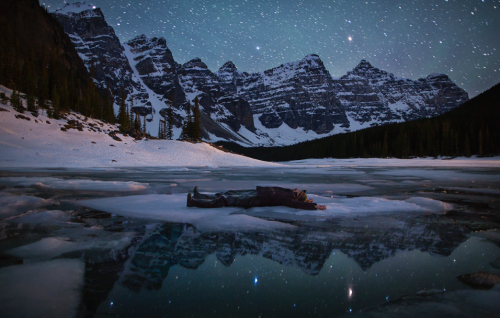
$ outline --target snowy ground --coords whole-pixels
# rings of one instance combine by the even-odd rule
[[[108,135],[110,131],[118,130],[116,126],[92,119],[85,121],[83,116],[71,113],[64,119],[56,120],[49,118],[43,113],[36,117],[27,112],[22,115],[30,120],[15,117],[19,114],[9,105],[0,104],[0,108],[8,111],[0,111],[0,168],[23,167],[62,167],[85,168],[110,167],[178,166],[206,166],[210,167],[225,166],[278,166],[278,163],[269,163],[220,151],[204,143],[194,144],[179,141],[149,140],[134,141],[132,137],[127,137],[117,134],[123,141],[116,141]],[[311,168],[334,167],[500,167],[500,156],[491,158],[466,158],[442,159],[426,158],[406,159],[311,159],[285,163],[280,165],[305,166]],[[69,120],[76,120],[82,124],[83,131],[72,129],[61,131]],[[0,85],[0,91],[10,96],[11,90]]]
[[[0,107],[8,111],[0,111],[0,167],[88,167],[161,166],[272,166],[276,164],[256,160],[242,156],[226,153],[204,143],[194,144],[179,141],[151,140],[134,141],[132,137],[124,137],[120,134],[121,141],[116,141],[108,135],[109,131],[117,130],[117,127],[92,119],[85,121],[83,116],[71,113],[67,115],[65,119],[55,120],[47,117],[45,113],[35,117],[26,112],[22,115],[30,120],[15,117],[18,113],[9,105],[0,104]],[[72,129],[61,131],[68,120],[77,120],[83,124],[83,131]],[[8,97],[12,94],[10,90],[0,85],[0,92],[5,92]]]

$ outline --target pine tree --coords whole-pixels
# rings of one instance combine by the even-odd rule
[[[137,113],[133,113],[135,114],[134,125],[134,130],[136,130],[138,132],[142,131],[141,130],[141,125],[139,115]]]
[[[173,130],[174,122],[173,111],[171,107],[170,105],[167,111],[166,130],[166,139],[171,140],[172,140],[173,136]]]
[[[136,126],[136,115],[133,111],[131,107],[130,109],[127,108],[128,115],[129,121],[129,130],[132,130],[137,129]]]
[[[192,134],[192,139],[196,141],[201,141],[201,129],[200,118],[199,101],[198,97],[196,97],[194,103],[195,101],[195,104],[193,112]]]
[[[11,105],[16,111],[20,113],[24,113],[24,109],[25,110],[22,104],[22,101],[18,92],[14,89],[11,95],[11,102],[10,100]]]
[[[54,86],[52,93],[52,100],[53,112],[53,116],[51,116],[55,119],[59,119],[60,117],[60,96],[56,87]]]
[[[165,138],[169,140],[172,140],[173,136],[173,132],[174,120],[173,111],[172,109],[174,97],[173,94],[173,90],[171,90],[169,94],[169,106],[167,109],[166,127],[165,132]]]
[[[186,111],[187,115],[184,121],[181,137],[181,139],[185,140],[186,139],[192,139],[193,137],[193,129],[191,110],[191,105],[189,101],[188,102],[186,107]]]
[[[467,157],[471,157],[470,144],[469,138],[467,133],[465,136],[464,145],[464,155]]]
[[[161,119],[160,118],[159,125],[158,138],[161,139],[165,139],[165,125],[166,121]]]
[[[118,116],[118,124],[120,125],[120,129],[121,131],[125,131],[129,128],[127,126],[128,116],[126,108],[126,94],[124,88],[125,87],[122,87],[121,98],[119,111]]]
[[[147,133],[146,126],[146,114],[143,119],[143,124],[142,131],[145,135]]]

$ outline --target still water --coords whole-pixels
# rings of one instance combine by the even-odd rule
[[[282,168],[155,168],[99,170],[5,170],[0,173],[0,307],[1,317],[291,317],[386,316],[403,313],[415,316],[453,314],[468,317],[496,317],[500,292],[499,287],[477,290],[461,282],[456,276],[482,271],[499,275],[500,244],[499,223],[500,169],[358,168],[309,167],[296,165]],[[206,192],[252,188],[259,184],[304,188],[319,202],[323,197],[333,201],[329,213],[322,215],[300,215],[293,210],[252,209],[233,212],[287,225],[291,228],[244,229],[200,230],[201,226],[149,217],[147,201],[135,214],[110,213],[85,206],[81,200],[113,197],[148,198],[152,195],[183,196],[196,185]],[[448,206],[445,210],[413,211],[390,208],[396,203],[423,202],[412,198],[430,199]],[[372,210],[360,205],[370,202]]]

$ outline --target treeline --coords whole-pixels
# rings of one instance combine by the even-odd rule
[[[280,147],[262,147],[246,148],[233,143],[223,142],[216,143],[227,149],[253,158],[270,161],[284,161],[314,158],[362,158],[375,157],[384,158],[388,157],[405,158],[431,156],[435,157],[440,156],[469,156],[473,155],[488,156],[500,154],[500,83],[451,111],[437,117],[421,119],[409,122],[374,127],[350,133],[335,135],[290,146]]]
[[[2,4],[1,17],[2,35],[0,39],[0,84],[26,94],[27,110],[35,113],[40,109],[49,109],[49,99],[52,103],[49,113],[57,119],[60,111],[73,110],[81,113],[86,116],[105,120],[114,124],[113,100],[109,89],[98,88],[84,66],[69,39],[57,21],[36,1],[6,1]],[[23,107],[17,104],[18,111],[24,111]]]

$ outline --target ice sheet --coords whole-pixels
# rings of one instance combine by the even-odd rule
[[[213,209],[187,208],[186,203],[187,198],[185,194],[176,194],[174,195],[142,195],[86,200],[78,201],[78,203],[84,206],[124,216],[152,219],[173,222],[180,222],[192,224],[202,231],[216,231],[220,230],[231,231],[254,230],[279,229],[291,229],[295,227],[281,222],[268,221],[243,214],[232,215],[230,214],[241,210],[241,208],[230,207]]]
[[[148,185],[147,183],[141,183],[129,181],[130,182],[110,181],[84,180],[85,179],[61,179],[49,177],[35,177],[31,178],[23,177],[4,177],[0,179],[0,183],[28,187],[36,187],[52,189],[73,190],[100,191],[138,191],[147,189]]]
[[[276,228],[291,228],[291,226],[282,223],[260,219],[246,214],[251,214],[271,212],[276,213],[286,213],[292,215],[304,215],[328,217],[375,213],[408,212],[421,212],[442,213],[452,208],[452,205],[435,200],[424,198],[411,198],[403,201],[399,200],[390,200],[382,198],[364,197],[347,199],[337,198],[327,198],[314,195],[309,195],[316,203],[328,206],[326,210],[301,210],[285,207],[259,207],[246,210],[241,208],[231,207],[212,209],[190,208],[186,207],[186,194],[178,194],[174,195],[143,195],[96,199],[78,201],[80,205],[124,216],[153,219],[174,222],[180,222],[192,224],[202,231],[221,230],[262,230]]]
[[[356,216],[360,214],[395,213],[404,212],[418,212],[435,213],[439,214],[451,209],[453,205],[436,200],[425,198],[420,198],[416,197],[405,200],[391,200],[382,198],[372,197],[342,198],[329,198],[313,195],[308,195],[308,197],[314,200],[317,204],[326,205],[326,210],[300,210],[283,207],[265,207],[253,208],[254,212],[267,212],[290,213],[297,215],[305,215],[327,217],[325,218],[340,216]]]
[[[76,241],[67,237],[50,237],[41,239],[40,241],[19,247],[6,251],[7,254],[13,255],[24,259],[24,261],[30,261],[44,259],[50,259],[65,253],[75,251],[89,249],[115,249],[119,250],[127,246],[135,235],[134,233],[114,233],[111,235],[103,237],[92,237],[94,230],[90,228],[85,228],[89,235],[83,235],[80,233],[79,237]]]
[[[59,259],[52,261],[6,267],[0,269],[0,301],[1,315],[3,318],[18,317],[50,317],[59,318],[76,317],[77,311],[77,307],[80,302],[80,291],[84,278],[84,263],[80,260]]]
[[[0,195],[0,219],[3,219],[28,211],[28,210],[38,208],[52,203],[52,201],[32,196],[20,196],[8,195],[3,191]]]
[[[438,159],[431,157],[407,159],[387,158],[364,158],[342,159],[325,158],[323,159],[309,159],[294,161],[283,163],[289,165],[322,166],[337,167],[500,167],[500,156],[483,158],[479,158],[474,156],[470,158],[465,157],[449,158],[438,158]]]
[[[434,180],[460,182],[498,182],[498,175],[468,173],[454,170],[444,170],[422,169],[391,169],[391,170],[375,172],[372,174],[389,176],[408,177],[413,177]]]

